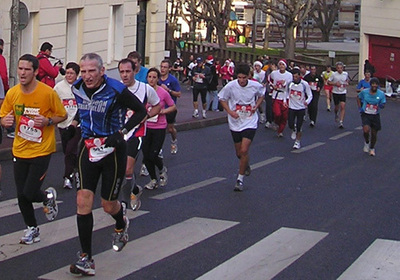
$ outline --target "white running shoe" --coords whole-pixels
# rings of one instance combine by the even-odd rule
[[[159,175],[160,183],[160,187],[164,187],[166,186],[168,181],[167,168],[164,166]]]
[[[65,176],[64,181],[63,188],[68,189],[72,189],[72,183],[70,179],[66,177]]]
[[[295,130],[293,130],[291,134],[291,139],[294,140],[296,139],[296,134],[297,134]]]
[[[293,144],[293,149],[300,149],[301,148],[300,141],[295,141],[294,146]]]
[[[139,190],[138,194],[131,193],[131,207],[133,211],[135,211],[139,210],[140,206],[141,206],[141,202],[140,198],[143,192],[143,188],[141,186],[137,185],[136,185]]]
[[[32,245],[31,244],[41,241],[40,240],[40,235],[39,228],[37,227],[29,227],[29,225],[25,231],[24,229],[24,235],[20,240],[20,244]]]
[[[47,201],[45,202],[43,202],[44,207],[43,210],[47,219],[50,221],[54,220],[56,217],[58,213],[58,208],[56,200],[57,198],[57,193],[55,189],[51,187],[50,187],[45,190]]]
[[[244,187],[243,182],[241,180],[237,180],[234,188],[234,191],[239,192],[243,191]]]
[[[273,124],[267,121],[265,124],[265,128],[270,128],[268,129],[273,128]]]
[[[197,108],[195,111],[194,109],[194,112],[192,116],[194,118],[198,118],[199,116]]]
[[[375,149],[370,149],[369,154],[371,156],[375,156]]]
[[[150,190],[157,189],[158,187],[158,183],[156,179],[152,179],[149,183],[145,185],[145,188]]]
[[[149,173],[145,165],[143,163],[142,166],[140,170],[140,176],[149,176]]]
[[[203,109],[202,114],[203,119],[206,119],[207,118],[206,114],[206,110],[204,110]]]
[[[261,123],[261,124],[266,122],[266,117],[265,113],[260,113],[259,119],[259,123]]]
[[[365,153],[369,153],[370,152],[370,148],[369,143],[365,143],[364,141],[364,145],[363,150]]]
[[[171,154],[176,154],[178,150],[177,139],[175,141],[171,141]]]

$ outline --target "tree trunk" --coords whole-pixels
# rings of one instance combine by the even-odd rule
[[[217,26],[217,32],[218,42],[220,49],[226,49],[225,34],[225,29],[219,28]]]
[[[329,42],[329,38],[330,32],[326,32],[329,30],[322,30],[322,41],[325,42]]]
[[[288,59],[294,59],[294,57],[295,45],[296,41],[294,37],[294,26],[292,25],[286,27],[285,36],[285,42],[286,40],[285,49],[285,58]]]

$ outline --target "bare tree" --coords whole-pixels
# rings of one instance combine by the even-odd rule
[[[315,4],[313,6],[311,14],[312,17],[316,23],[316,26],[321,30],[322,34],[322,41],[329,42],[329,36],[339,10],[340,5],[342,0],[333,0],[329,1],[323,0],[315,0]]]
[[[265,13],[270,15],[283,25],[284,25],[285,29],[285,57],[289,59],[294,58],[295,42],[296,42],[295,35],[295,31],[298,26],[306,19],[311,9],[312,0],[277,0],[273,1],[263,0],[256,1],[257,7]]]
[[[182,0],[168,0],[167,3],[167,38],[174,38],[174,31],[177,30],[178,22],[178,20],[182,13]]]
[[[214,26],[216,30],[217,34],[217,40],[220,48],[226,48],[225,33],[228,28],[229,19],[232,6],[232,0],[221,1],[199,0],[185,0],[184,5],[185,9],[190,12],[191,17],[191,21],[194,22],[197,20],[202,19],[209,25],[210,24]]]

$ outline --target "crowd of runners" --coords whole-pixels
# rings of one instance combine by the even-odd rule
[[[284,59],[275,61],[265,55],[251,65],[226,59],[222,65],[213,55],[193,57],[184,67],[180,59],[174,62],[162,60],[158,66],[148,69],[142,65],[142,56],[134,50],[118,63],[119,81],[106,76],[102,58],[96,53],[84,54],[79,62],[70,62],[64,67],[61,61],[53,65],[49,61],[53,46],[48,42],[44,42],[37,56],[26,54],[19,58],[17,73],[20,83],[8,89],[8,80],[2,79],[3,100],[0,112],[1,124],[5,129],[15,127],[16,133],[12,148],[15,182],[19,207],[27,228],[19,243],[30,245],[41,240],[32,202],[42,202],[47,219],[54,220],[58,214],[57,193],[55,188],[41,189],[52,154],[56,151],[55,130],[59,129],[64,156],[63,187],[67,189],[77,188],[77,226],[81,249],[75,262],[71,264],[70,273],[81,275],[95,275],[95,265],[92,256],[92,238],[94,219],[92,212],[95,194],[100,179],[101,206],[116,221],[111,247],[120,252],[128,241],[129,220],[125,214],[128,209],[136,211],[142,206],[140,198],[144,189],[151,190],[168,185],[168,171],[163,159],[163,145],[169,131],[171,155],[179,153],[176,127],[177,101],[181,94],[181,84],[187,83],[193,94],[193,118],[207,118],[207,111],[225,111],[228,115],[228,123],[239,165],[239,170],[233,191],[244,191],[244,177],[250,175],[249,150],[259,124],[276,131],[278,139],[282,137],[287,124],[290,130],[294,149],[301,149],[302,127],[307,115],[310,127],[317,126],[318,102],[322,89],[326,97],[326,110],[331,112],[331,104],[333,100],[335,122],[340,129],[344,128],[346,97],[349,81],[342,62],[336,63],[334,72],[330,65],[320,74],[315,65],[297,65]],[[371,76],[371,72],[365,70],[365,78],[356,86],[359,93],[357,101],[363,127],[364,143],[363,150],[374,157],[377,133],[381,128],[379,113],[386,103],[385,95],[379,88],[379,81]],[[144,158],[139,164],[140,174],[149,176],[148,183],[142,187],[136,184],[135,167],[140,151]],[[56,84],[56,77],[62,72],[66,77]],[[201,107],[198,100],[200,94]]]

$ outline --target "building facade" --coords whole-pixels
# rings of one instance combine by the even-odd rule
[[[156,66],[164,57],[164,40],[159,40],[165,36],[166,0],[37,0],[24,0],[23,2],[28,10],[26,27],[19,32],[18,51],[18,56],[27,53],[37,54],[42,43],[48,41],[54,45],[52,55],[65,62],[78,61],[83,53],[95,52],[102,56],[107,69],[115,68],[119,60],[127,56],[129,52],[134,50],[141,51],[146,66]],[[4,39],[5,43],[4,55],[9,62],[11,30],[10,10],[13,0],[2,0],[0,7],[0,37]]]
[[[364,59],[368,59],[375,67],[376,72],[375,76],[383,79],[396,80],[400,80],[400,33],[399,29],[400,23],[400,16],[399,18],[400,8],[399,1],[391,0],[362,0],[361,11],[360,38],[360,50],[359,73],[363,72]]]

